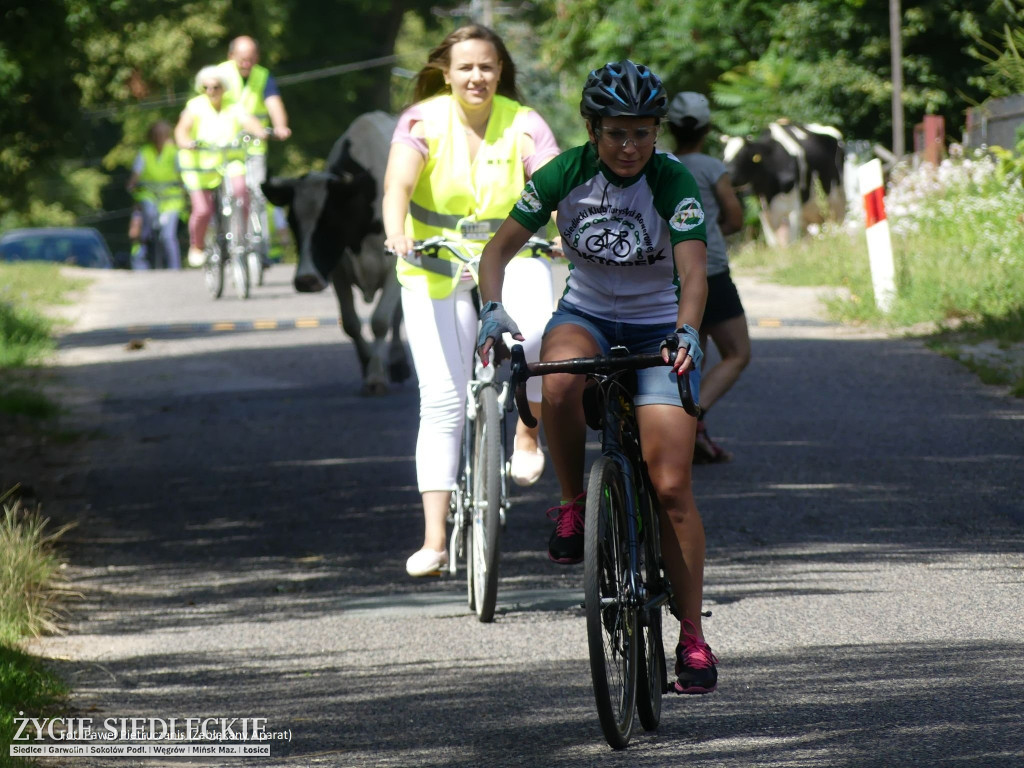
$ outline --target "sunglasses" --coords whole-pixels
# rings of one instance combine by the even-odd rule
[[[659,127],[637,128],[631,135],[629,131],[620,128],[600,129],[595,132],[600,139],[604,140],[606,144],[612,147],[625,149],[630,142],[638,149],[643,149],[652,145],[656,140],[659,133]]]

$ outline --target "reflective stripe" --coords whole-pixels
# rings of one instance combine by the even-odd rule
[[[416,222],[429,226],[459,231],[462,236],[470,239],[489,239],[504,220],[498,218],[479,220],[470,220],[466,217],[439,213],[425,208],[414,201],[410,200],[409,209],[410,215]]]
[[[409,207],[410,214],[415,220],[428,226],[455,229],[463,217],[452,215],[443,214],[426,209],[414,201],[410,200]]]
[[[435,274],[441,275],[448,278],[452,278],[461,273],[464,266],[461,262],[450,261],[434,256],[423,257],[422,254],[414,253],[403,256],[403,260],[414,266]]]

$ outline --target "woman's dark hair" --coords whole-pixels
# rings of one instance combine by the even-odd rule
[[[675,141],[677,150],[691,149],[697,145],[709,132],[711,127],[710,123],[704,125],[698,128],[694,126],[694,121],[688,118],[681,127],[672,121],[666,121]]]
[[[443,73],[451,66],[450,51],[453,45],[469,40],[484,40],[494,45],[501,65],[501,73],[496,92],[501,95],[517,101],[522,101],[516,85],[516,69],[513,61],[500,36],[489,28],[476,23],[458,28],[445,37],[441,44],[431,51],[426,64],[417,75],[414,92],[414,103],[447,91]]]

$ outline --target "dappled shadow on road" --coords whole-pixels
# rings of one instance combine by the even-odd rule
[[[109,599],[132,610],[103,613],[121,633],[182,621],[202,624],[258,615],[268,620],[337,611],[340,596],[381,596],[450,590],[457,599],[463,588],[456,580],[408,580],[403,559],[419,545],[420,515],[411,453],[416,431],[416,392],[408,385],[379,400],[358,395],[358,367],[350,347],[330,344],[290,349],[253,349],[83,367],[72,374],[80,386],[109,393],[94,424],[105,435],[91,442],[89,461],[80,468],[82,496],[69,506],[82,523],[67,536],[72,562],[82,568],[79,588],[96,608]],[[716,574],[715,567],[783,567],[789,560],[829,567],[900,562],[930,563],[960,553],[1021,552],[1024,500],[1024,443],[1019,426],[1024,407],[983,394],[951,363],[904,342],[885,348],[874,342],[760,341],[754,364],[723,405],[707,418],[715,436],[737,454],[732,464],[695,467],[697,495],[709,536],[709,600],[726,603],[745,595],[831,593],[850,588],[837,578],[825,584],[720,586],[733,572]],[[581,569],[552,566],[543,554],[550,525],[542,512],[558,494],[550,470],[536,488],[518,490],[503,543],[503,589],[580,588]],[[913,366],[927,368],[908,392],[896,372]],[[202,376],[208,365],[233,375]]]
[[[291,749],[298,765],[662,765],[689,754],[714,765],[875,766],[881,753],[912,755],[900,765],[941,765],[949,743],[963,744],[959,764],[1000,765],[997,749],[958,712],[976,699],[988,702],[978,721],[999,728],[1021,697],[1022,650],[1018,645],[911,642],[912,632],[893,638],[852,638],[848,647],[727,655],[721,692],[704,700],[671,702],[659,735],[640,738],[624,757],[604,748],[593,714],[580,610],[557,600],[542,611],[500,605],[495,625],[482,626],[466,614],[462,581],[407,579],[404,558],[421,544],[422,525],[412,456],[417,420],[416,387],[407,385],[382,399],[360,397],[358,365],[349,346],[313,343],[299,348],[246,349],[78,367],[69,372],[75,387],[104,395],[76,424],[95,434],[81,463],[69,468],[77,494],[62,501],[61,514],[80,523],[65,539],[80,602],[69,607],[70,645],[93,643],[89,663],[68,663],[77,704],[117,715],[178,716],[216,709],[235,716],[262,713],[296,733]],[[893,584],[872,576],[914,566],[984,570],[969,558],[1024,551],[1024,405],[982,392],[969,374],[911,342],[758,340],[750,369],[707,421],[714,436],[737,455],[731,464],[694,468],[697,497],[708,532],[707,604],[733,627],[743,627],[745,605],[767,601],[785,616],[804,605],[802,644],[811,642],[819,603],[876,594],[880,604],[897,600]],[[542,514],[558,493],[550,469],[536,487],[519,491],[503,541],[502,590],[580,589],[581,569],[550,565],[544,552],[551,523]],[[552,631],[539,653],[516,643],[523,621],[535,632],[571,624],[577,645],[560,658],[561,636]],[[396,636],[384,608],[408,614],[408,635]],[[914,606],[899,606],[913,623]]]
[[[659,766],[688,763],[721,766],[835,766],[871,768],[881,765],[935,767],[955,764],[991,768],[1018,765],[1023,752],[1007,750],[1007,734],[1019,726],[1019,703],[1024,695],[1024,646],[1017,644],[904,644],[882,648],[858,646],[812,647],[776,655],[734,655],[723,662],[720,691],[705,697],[665,698],[662,724],[655,734],[638,729],[628,750],[614,754],[603,742],[594,711],[587,663],[501,658],[469,643],[443,648],[427,640],[420,653],[402,665],[388,662],[394,638],[381,638],[360,648],[335,648],[312,655],[266,652],[255,658],[244,649],[155,654],[118,660],[99,668],[69,663],[64,669],[78,686],[82,702],[116,702],[118,716],[183,715],[181,689],[196,690],[189,713],[213,717],[266,717],[268,731],[291,730],[292,742],[272,745],[272,757],[231,764],[272,765],[447,766],[451,767],[565,765]],[[949,676],[949,658],[956,658],[957,679]]]

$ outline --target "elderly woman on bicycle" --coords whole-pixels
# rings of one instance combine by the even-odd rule
[[[566,151],[534,174],[512,211],[483,251],[480,273],[482,309],[479,351],[484,360],[503,331],[522,339],[517,326],[501,303],[503,268],[554,210],[564,253],[572,264],[565,292],[544,333],[540,359],[548,361],[607,354],[612,346],[624,345],[633,353],[659,352],[670,362],[668,336],[678,338],[678,350],[669,367],[639,370],[635,404],[643,454],[661,508],[662,556],[681,618],[676,667],[676,693],[705,694],[717,687],[717,661],[704,639],[701,623],[705,536],[692,491],[691,466],[697,420],[683,411],[674,377],[687,374],[696,399],[702,354],[697,334],[707,295],[705,222],[698,187],[691,173],[671,155],[654,152],[660,121],[667,111],[667,96],[661,81],[647,67],[625,60],[592,71],[584,86],[580,108],[588,131],[589,143]],[[550,453],[561,488],[557,522],[549,542],[549,558],[560,563],[577,563],[583,558],[585,418],[582,402],[584,376],[558,373],[543,378],[543,414]]]
[[[174,131],[175,140],[179,148],[179,159],[183,182],[190,195],[191,213],[188,224],[190,244],[187,262],[194,267],[202,267],[206,259],[204,248],[206,231],[213,214],[213,192],[221,185],[223,173],[229,177],[234,195],[242,203],[243,221],[248,221],[248,194],[245,176],[244,153],[240,158],[228,160],[223,150],[209,149],[230,144],[244,131],[258,138],[266,138],[267,133],[258,119],[243,112],[241,107],[224,97],[229,84],[223,71],[212,65],[201,69],[195,79],[195,89],[198,94],[187,102]]]

